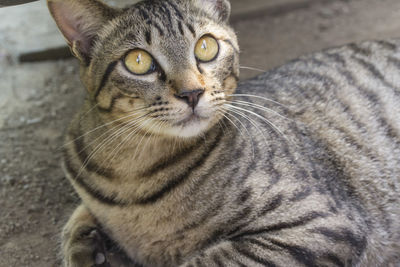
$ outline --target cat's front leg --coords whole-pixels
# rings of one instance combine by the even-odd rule
[[[95,219],[85,206],[81,205],[74,212],[65,226],[62,233],[62,243],[63,265],[65,267],[109,267],[105,257],[106,253],[104,243],[101,234],[97,227]]]

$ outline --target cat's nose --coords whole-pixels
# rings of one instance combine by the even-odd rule
[[[184,91],[180,92],[179,94],[175,94],[175,97],[186,102],[190,107],[194,110],[198,103],[200,98],[204,93],[204,89],[196,89],[198,90]]]

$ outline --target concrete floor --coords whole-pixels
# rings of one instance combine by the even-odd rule
[[[44,1],[21,6],[0,9],[0,217],[0,267],[21,266],[57,266],[56,256],[59,231],[78,200],[62,173],[59,164],[63,130],[79,105],[84,94],[84,90],[79,82],[77,64],[73,59],[67,60],[22,64],[17,61],[18,55],[27,51],[62,45],[63,40],[47,13]],[[241,63],[243,67],[251,67],[267,70],[302,55],[330,47],[361,40],[390,38],[400,36],[400,1],[396,0],[271,0],[267,1],[253,0],[249,1],[233,0],[233,24],[238,34],[241,46]],[[242,70],[242,79],[257,75],[257,71]],[[123,3],[115,0],[114,4]]]

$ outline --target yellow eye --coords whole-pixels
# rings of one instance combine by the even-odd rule
[[[197,59],[203,62],[209,62],[215,59],[219,51],[219,45],[216,39],[208,35],[201,37],[200,39],[197,43],[195,47],[195,55]]]
[[[128,70],[134,74],[141,75],[147,74],[154,71],[155,68],[154,61],[151,55],[145,51],[140,49],[136,49],[134,50],[133,50],[127,54],[124,60],[125,65]]]

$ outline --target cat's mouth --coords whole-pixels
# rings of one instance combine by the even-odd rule
[[[174,122],[174,126],[178,126],[183,127],[197,123],[201,122],[201,121],[209,119],[210,118],[202,116],[195,112],[189,115],[185,118],[175,123]]]

